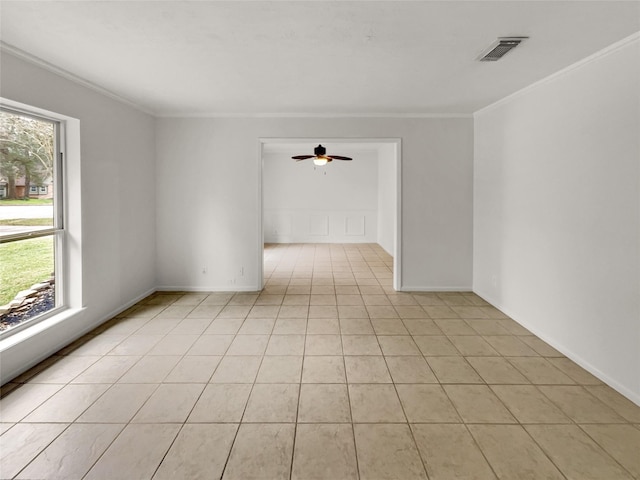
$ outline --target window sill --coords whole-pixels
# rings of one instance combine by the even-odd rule
[[[74,317],[84,311],[84,308],[68,308],[57,313],[30,326],[27,326],[19,331],[9,335],[5,338],[0,338],[0,353],[13,347],[18,344],[23,342],[48,330],[55,327],[61,323]]]

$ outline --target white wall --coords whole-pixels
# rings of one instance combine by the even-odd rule
[[[377,242],[378,200],[378,159],[376,150],[343,152],[339,144],[326,146],[329,152],[354,157],[353,161],[334,161],[325,166],[314,167],[312,159],[295,163],[288,152],[263,154],[263,177],[264,241],[274,243],[373,243]]]
[[[378,158],[378,195],[377,242],[388,254],[393,254],[395,243],[396,213],[397,209],[397,171],[395,159],[395,145],[386,144],[381,146]]]
[[[259,138],[402,138],[403,228],[402,284],[407,289],[470,289],[472,273],[472,194],[473,120],[468,118],[431,119],[347,118],[164,118],[157,121],[157,177],[158,281],[161,288],[216,290],[225,289],[256,289],[260,285],[259,268],[260,209],[259,205],[260,165]]]
[[[476,114],[475,121],[474,246],[473,290],[502,309],[533,332],[640,404],[640,61],[640,42],[637,38],[629,42]]]
[[[2,377],[3,382],[49,355],[78,336],[102,322],[108,317],[155,288],[155,126],[153,117],[2,51],[1,59],[0,95],[4,98],[79,119],[80,131],[82,207],[82,303],[86,308],[76,315],[9,348],[4,340],[0,342]],[[77,168],[68,173],[76,183],[79,179],[80,172]],[[69,238],[74,248],[80,239]]]

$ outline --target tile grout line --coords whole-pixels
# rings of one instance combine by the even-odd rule
[[[143,354],[140,359],[132,365],[124,372],[101,394],[69,423],[65,422],[44,422],[47,423],[67,423],[67,426],[53,439],[32,458],[16,475],[17,476],[30,465],[65,432],[70,429],[71,425],[76,425],[78,419],[101,398],[117,384],[117,381],[136,365],[144,356]],[[24,416],[17,424],[20,423],[28,416],[43,405],[47,401],[66,387],[72,385],[98,385],[101,383],[85,383],[71,384],[73,380],[81,375],[99,360],[96,360],[93,364],[89,366],[70,380],[64,384],[64,386],[54,393],[43,402]],[[88,473],[120,435],[129,424],[130,421],[125,423],[121,430],[113,439],[102,453],[91,466],[83,475],[84,478]],[[117,345],[100,357],[102,358],[108,356],[108,353],[114,349]],[[136,329],[121,341],[124,341],[135,333]],[[36,374],[27,378],[30,379],[42,372],[37,372]],[[154,317],[151,317],[144,325],[152,321]],[[139,411],[146,402],[144,402],[137,411]],[[159,388],[159,384],[154,391],[154,392]]]
[[[583,428],[583,424],[576,424],[576,426],[596,444],[600,449],[626,472],[630,475],[631,478],[634,478],[634,474],[628,469],[611,454],[609,452],[604,446],[586,430]],[[614,425],[623,425],[627,426],[627,424],[611,424]],[[630,427],[633,428],[633,426]]]
[[[302,357],[302,362],[300,374],[300,382],[298,385],[298,391],[295,416],[293,438],[291,453],[291,459],[289,469],[289,479],[292,480],[295,457],[295,453],[299,415],[300,401],[302,386],[302,378],[304,370],[304,363],[306,348],[306,337],[307,339],[306,328],[304,337]],[[307,314],[307,329],[308,327],[308,312]]]
[[[519,425],[526,433],[528,438],[537,446],[556,469],[560,472],[562,476],[566,478],[565,473],[555,464],[536,440],[525,427],[529,425],[556,425],[549,423],[537,424],[523,423],[515,416],[502,398],[498,397],[492,386],[504,385],[511,386],[520,385],[524,385],[532,387],[541,394],[565,415],[566,414],[569,424],[561,423],[556,424],[564,426],[569,425],[577,426],[580,432],[586,435],[599,448],[603,451],[605,455],[626,472],[628,472],[624,465],[611,456],[598,442],[587,433],[582,424],[578,424],[576,420],[568,416],[560,406],[538,387],[549,386],[553,387],[562,386],[569,386],[578,387],[591,397],[597,400],[599,404],[606,406],[608,410],[614,412],[621,420],[621,422],[613,424],[609,422],[605,423],[595,423],[598,425],[629,425],[637,430],[638,426],[631,421],[619,414],[617,408],[611,407],[608,403],[601,400],[589,391],[581,381],[576,380],[570,375],[562,370],[554,364],[551,363],[545,355],[540,354],[540,352],[532,347],[522,339],[522,335],[515,334],[512,330],[508,330],[508,333],[504,335],[519,341],[525,345],[534,350],[536,355],[531,357],[524,355],[510,355],[506,356],[498,352],[490,358],[501,358],[523,375],[527,383],[505,383],[487,382],[477,369],[466,359],[474,355],[465,356],[460,348],[453,345],[455,350],[460,354],[453,356],[463,359],[472,370],[478,375],[482,382],[481,384],[455,382],[457,383],[442,383],[431,367],[428,361],[429,357],[425,357],[424,353],[420,350],[421,355],[419,357],[423,359],[435,378],[437,383],[444,392],[449,402],[455,410],[465,426],[465,430],[472,438],[476,447],[479,449],[483,457],[491,469],[495,473],[493,465],[489,462],[476,440],[469,430],[469,425],[503,425],[499,423],[481,423],[465,422],[460,416],[457,408],[443,387],[446,385],[483,385],[489,387],[489,391],[498,401],[501,406],[512,416],[516,423],[514,424],[503,424],[506,425]],[[510,359],[517,357],[542,359],[544,363],[549,364],[552,368],[556,369],[568,377],[573,383],[569,384],[565,383],[555,384],[557,383],[533,383],[529,377],[522,372]],[[67,423],[66,427],[53,440],[40,450],[38,454],[33,457],[26,465],[22,467],[22,471],[26,468],[45,451],[62,435],[73,425],[79,424],[76,420],[81,416],[113,388],[117,385],[120,379],[134,368],[144,358],[155,357],[155,355],[148,355],[149,352],[156,348],[157,344],[169,337],[175,328],[169,332],[161,335],[161,339],[149,348],[145,354],[141,355],[139,359],[124,371],[117,379],[112,382],[108,382],[109,387],[101,394],[76,417],[71,423]],[[304,337],[302,359],[302,367],[300,373],[298,393],[298,402],[296,406],[296,419],[294,429],[294,433],[289,474],[290,479],[293,475],[293,463],[295,456],[297,429],[302,385],[302,377],[304,370],[304,361],[307,356],[306,343],[308,335],[308,324],[311,307],[311,292],[314,284],[313,267],[311,273],[309,296],[310,294],[310,299],[307,305],[307,318],[305,326],[305,332]],[[241,329],[251,313],[247,313],[230,342],[225,349],[225,351],[221,356],[220,362],[216,366],[210,376],[208,382],[205,383],[203,389],[192,406],[186,418],[180,425],[180,427],[166,451],[164,453],[163,458],[158,464],[155,471],[159,469],[163,461],[169,453],[186,424],[189,417],[204,392],[218,369],[222,360],[226,355],[230,347],[238,336]],[[336,311],[338,308],[335,271],[333,270],[334,262],[332,256],[335,249],[329,248],[320,255],[320,250],[324,250],[324,247],[314,247],[314,259],[316,255],[320,264],[317,279],[321,281],[316,285],[325,285],[324,280],[325,267],[332,272],[333,292],[336,302]],[[267,334],[268,339],[267,344],[261,356],[260,362],[252,383],[250,392],[246,403],[232,443],[229,449],[223,471],[226,469],[234,445],[243,419],[249,403],[249,399],[257,382],[257,377],[265,358],[269,340],[272,338],[276,323],[279,315],[277,313],[269,334]],[[128,422],[123,426],[119,432],[96,460],[85,474],[87,475],[99,460],[100,460],[126,428],[131,424],[131,421],[144,406],[160,387],[161,385],[165,384],[164,380],[176,369],[181,361],[186,357],[191,346],[186,352],[179,356],[180,360],[174,366],[156,386],[156,387],[149,397],[142,404]],[[373,278],[377,281],[380,287],[383,279],[376,277],[374,272],[369,264],[365,253],[365,258],[358,252],[358,257],[355,261],[358,268],[362,268],[361,263],[365,264],[374,277],[370,277],[366,275],[362,276],[354,277],[355,286],[360,293],[360,296],[365,295],[360,290],[360,286],[368,285],[368,279]],[[346,367],[344,347],[342,343],[343,338],[342,329],[342,322],[339,314],[337,320],[342,352],[342,363],[345,370],[345,385],[347,392],[347,398],[351,419],[352,433],[354,437],[354,449],[355,447],[355,424],[353,421],[353,414],[349,390],[349,382],[346,373]],[[80,372],[70,380],[62,384],[61,388],[48,397],[41,403],[35,407],[20,420],[6,431],[10,431],[13,427],[19,423],[23,424],[22,420],[35,411],[44,403],[63,389],[72,384],[73,379],[81,375],[100,359],[108,356],[113,357],[118,355],[109,355],[109,352],[116,348],[117,344],[108,352],[99,356],[100,358]],[[397,384],[391,376],[391,383],[393,383],[395,392],[407,423],[401,423],[409,426],[413,442],[416,447],[422,461],[423,467],[426,472],[426,464],[420,453],[420,449],[418,448],[414,433],[401,400],[397,388]],[[292,267],[284,270],[288,282],[282,295],[282,299],[279,305],[278,310],[282,308],[286,294],[286,290],[296,276],[295,274],[296,270],[297,260]],[[126,334],[120,343],[134,335],[141,329],[150,323],[172,304],[164,305],[164,309],[138,326],[137,328]],[[463,322],[473,329],[476,333],[468,336],[472,336],[484,339],[485,335],[480,334],[466,318],[462,318],[458,315],[457,319]],[[374,335],[376,336],[376,340],[387,369],[387,373],[390,373],[387,357],[382,350],[379,340],[379,335],[374,331]],[[402,325],[406,328],[405,318],[401,316],[396,307],[402,305],[396,305],[391,303],[398,316]],[[39,374],[41,372],[34,372],[31,376],[26,378],[20,385],[28,384],[28,380]],[[302,258],[304,250],[304,248],[297,249],[297,258]],[[360,468],[358,462],[357,447],[355,450],[356,464],[359,475]],[[443,332],[442,336],[448,339],[452,335],[456,336],[453,333],[447,334]],[[389,300],[389,291],[383,288],[383,293]],[[275,275],[275,280],[278,282],[284,277]],[[196,341],[204,335],[204,331],[197,335]],[[92,383],[79,383],[74,385],[96,385]],[[274,282],[273,287],[278,287],[282,284]],[[229,305],[233,297],[232,295],[225,305]],[[414,335],[408,332],[409,337],[413,341]],[[132,313],[136,310],[142,309],[144,304],[139,307],[134,309]],[[500,319],[492,319],[488,319],[496,322],[500,321]],[[196,305],[191,309],[191,313],[198,306]],[[100,332],[97,336],[105,333],[106,330]],[[433,320],[427,313],[427,319]],[[210,326],[218,315],[209,323]],[[354,264],[350,263],[350,269],[352,269]],[[475,355],[478,357],[487,357],[483,355]],[[279,270],[275,266],[273,272]],[[447,308],[453,308],[449,303]],[[63,355],[63,357],[69,357],[72,355]],[[130,317],[131,319],[144,317]],[[41,369],[46,372],[47,367]],[[257,305],[255,300],[252,306]],[[420,304],[421,307],[426,311],[423,305]],[[85,342],[76,348],[80,348]],[[357,281],[365,279],[360,283]],[[386,422],[375,422],[383,424]],[[304,262],[306,263],[309,261],[305,259]],[[345,247],[341,247],[343,252]],[[330,265],[325,266],[326,262]],[[491,334],[490,336],[495,336],[495,334]],[[58,422],[62,424],[67,422]],[[311,265],[315,265],[315,261]],[[279,288],[275,288],[275,292]],[[371,324],[371,319],[368,320]],[[186,315],[183,319],[185,321]],[[435,357],[442,357],[440,355]],[[51,366],[56,364],[54,362]],[[7,392],[9,395],[11,392]]]
[[[140,406],[136,411],[124,425],[120,431],[103,451],[101,455],[100,454],[85,473],[83,476],[84,479],[89,473],[106,453],[109,449],[116,441],[128,426],[131,425],[132,420],[136,417],[136,416],[160,388],[161,385],[163,385],[162,381],[157,384],[155,389],[153,390],[149,396]],[[162,462],[171,448],[175,442],[182,429],[184,426],[184,421],[181,426],[176,433],[176,434],[166,451],[162,457],[162,459],[154,471],[153,476],[157,471],[159,469]],[[114,382],[113,382],[111,387],[105,391],[105,393],[110,390],[116,385],[118,385],[118,381],[136,365],[137,365],[142,358],[146,357],[146,353],[145,355],[143,355],[141,359],[130,367],[127,371]],[[164,377],[165,379],[170,373],[170,372]],[[186,356],[186,352],[182,357]],[[188,414],[186,418],[185,419],[185,423],[188,416]],[[108,354],[103,355],[107,357]],[[149,351],[154,348],[153,346]],[[88,408],[84,411],[87,412]],[[203,393],[201,392],[200,396]],[[77,422],[77,417],[76,420]]]
[[[389,368],[386,356],[385,356],[381,346],[378,340],[379,347],[382,353],[382,357],[386,367],[393,386],[393,389],[400,405],[400,407],[405,418],[407,427],[409,431],[412,441],[422,465],[423,470],[427,479],[429,478],[426,463],[421,454],[416,439],[404,405],[397,389],[396,382],[394,381]],[[378,339],[378,335],[376,333],[376,339]]]

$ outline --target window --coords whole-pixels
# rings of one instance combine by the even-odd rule
[[[39,186],[31,185],[29,191],[30,195],[46,195],[48,191],[47,186]]]
[[[48,317],[64,306],[62,291],[62,270],[65,235],[62,203],[61,148],[61,126],[60,122],[27,113],[2,108],[0,112],[0,180],[3,190],[0,201],[0,336],[20,330],[23,326]],[[42,198],[50,191],[45,184],[51,185],[52,198]]]

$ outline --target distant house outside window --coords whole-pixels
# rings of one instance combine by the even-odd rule
[[[48,192],[48,188],[45,184],[45,186],[31,185],[29,190],[29,194],[32,195],[46,195]]]

